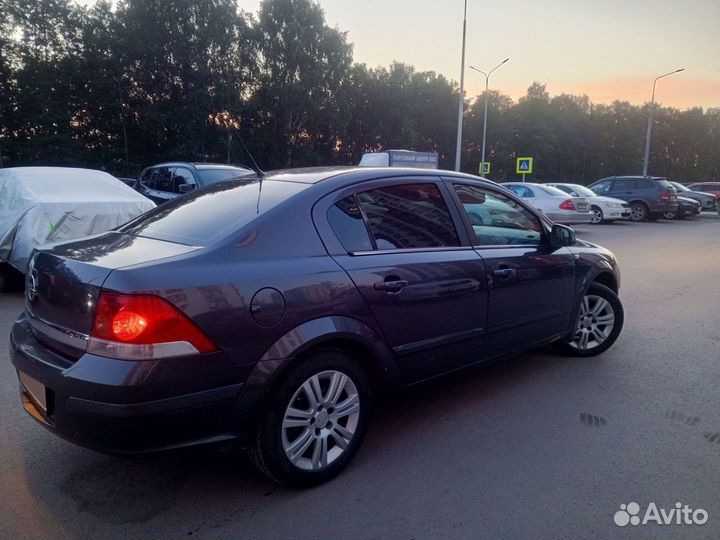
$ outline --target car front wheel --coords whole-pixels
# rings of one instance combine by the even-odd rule
[[[604,216],[602,210],[598,207],[597,206],[593,206],[592,208],[593,216],[592,220],[592,224],[599,224],[603,222]]]
[[[670,220],[678,218],[678,212],[676,211],[667,211],[663,213],[662,217],[665,219]]]
[[[305,359],[285,377],[272,396],[261,417],[254,444],[250,449],[250,457],[259,470],[278,483],[292,487],[308,487],[322,483],[337,475],[350,461],[359,447],[365,434],[370,402],[369,385],[363,369],[344,352],[333,349],[317,351]]]
[[[575,331],[569,336],[555,343],[561,351],[572,356],[587,357],[597,355],[607,350],[617,339],[621,331],[624,320],[624,312],[622,304],[613,290],[598,283],[593,283],[584,294],[581,300]]]

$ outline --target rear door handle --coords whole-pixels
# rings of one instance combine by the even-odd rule
[[[514,277],[516,272],[515,269],[509,268],[499,268],[493,271],[493,275],[497,277],[502,280],[506,280]]]
[[[374,289],[377,290],[389,292],[398,292],[408,285],[408,280],[392,280],[388,281],[378,282],[374,284]]]

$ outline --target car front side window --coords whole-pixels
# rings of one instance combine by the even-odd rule
[[[465,184],[455,184],[454,189],[471,224],[475,238],[475,245],[537,245],[541,243],[543,228],[538,218],[532,213],[521,205],[511,199],[493,191]]]

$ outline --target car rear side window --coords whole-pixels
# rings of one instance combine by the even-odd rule
[[[655,184],[654,184],[652,180],[644,179],[636,179],[634,182],[634,188],[637,189],[651,189],[657,185]],[[672,187],[667,183],[668,185],[663,187]]]
[[[359,206],[356,201],[354,196],[350,196],[345,198],[328,209],[327,218],[330,225],[336,235],[343,246],[348,252],[365,251],[369,251],[374,248]]]
[[[635,189],[640,189],[635,180],[629,179],[620,179],[615,181],[613,191],[629,191]]]
[[[433,184],[406,184],[381,188],[356,194],[356,198],[365,213],[378,250],[449,247],[460,245],[459,238],[448,209],[437,186]]]

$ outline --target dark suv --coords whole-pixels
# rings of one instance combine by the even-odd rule
[[[228,165],[203,163],[170,162],[156,165],[144,169],[135,184],[135,189],[156,203],[161,204],[192,190],[229,179],[254,174],[252,170],[245,167]]]
[[[656,177],[628,176],[616,176],[604,178],[595,182],[588,187],[598,195],[615,197],[624,200],[630,204],[631,210],[630,220],[635,221],[656,220],[660,218],[666,213],[678,211],[677,193],[675,189],[666,178]]]
[[[256,465],[272,479],[290,485],[311,485],[330,479],[349,462],[364,437],[372,395],[474,364],[550,343],[569,355],[589,357],[603,352],[614,343],[623,326],[623,308],[617,296],[620,279],[615,257],[607,249],[576,239],[571,229],[553,223],[508,191],[491,182],[448,171],[387,168],[295,169],[219,183],[184,195],[107,234],[35,251],[28,266],[25,310],[13,327],[10,347],[25,409],[49,430],[78,444],[106,452],[136,454],[205,443],[238,442],[248,448]]]

